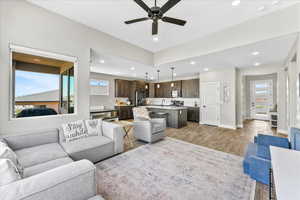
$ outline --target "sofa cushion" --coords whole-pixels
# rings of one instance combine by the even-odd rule
[[[104,198],[99,195],[95,196],[91,198],[87,199],[90,200],[106,200]]]
[[[62,157],[64,158],[60,158],[53,160],[51,160],[47,162],[35,165],[24,169],[24,178],[28,177],[44,172],[60,166],[73,162],[73,160],[69,157]]]
[[[0,159],[0,186],[2,186],[11,183],[20,179],[21,179],[21,175],[19,173],[17,168],[11,160],[7,159]]]
[[[102,136],[90,136],[92,137],[83,138],[83,139],[68,143],[61,143],[61,144],[65,151],[69,154],[72,159],[76,160],[87,159],[93,162],[96,162],[101,160],[114,154],[114,145],[113,141],[109,138]]]
[[[22,149],[15,152],[17,154],[20,164],[25,168],[35,165],[39,164],[52,160],[68,156],[67,154],[58,143],[52,143],[50,144],[46,144],[33,147],[27,148]]]
[[[0,159],[7,159],[11,160],[16,167],[17,167],[18,171],[18,172],[22,177],[23,173],[23,168],[19,161],[15,152],[8,146],[6,142],[0,142]]]
[[[77,120],[79,121],[71,122],[67,123],[62,125],[62,127],[66,142],[70,142],[84,138],[88,137],[87,131],[83,120]]]
[[[101,136],[103,135],[102,130],[102,119],[95,119],[93,120],[85,120],[84,122],[87,129],[88,136]]]

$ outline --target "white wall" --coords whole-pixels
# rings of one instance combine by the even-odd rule
[[[244,23],[237,25],[190,42],[180,45],[155,53],[154,60],[155,65],[158,65],[181,60],[200,56],[221,51],[228,49],[242,46],[273,38],[276,38],[285,35],[298,32],[300,31],[300,5],[298,4],[280,11],[271,13],[248,21]]]
[[[221,127],[230,128],[236,129],[236,72],[235,68],[230,68],[228,69],[200,73],[199,78],[200,76],[200,86],[202,82],[214,82],[218,81],[222,84],[220,85],[225,85],[229,87],[230,94],[229,101],[221,105]],[[221,93],[223,93],[222,87],[221,89]],[[201,97],[201,89],[200,91],[200,99]]]
[[[271,65],[264,65],[255,67],[241,68],[237,70],[237,81],[238,79],[237,87],[238,85],[237,94],[237,122],[238,126],[242,126],[243,122],[243,120],[247,118],[247,104],[246,97],[247,99],[246,91],[246,87],[247,85],[245,76],[255,76],[273,74],[277,74],[277,87],[276,85],[277,100],[276,100],[278,107],[279,118],[278,123],[278,129],[280,130],[284,130],[281,132],[285,132],[286,128],[285,127],[285,119],[286,113],[285,109],[286,103],[284,98],[285,94],[285,84],[284,67],[280,64],[275,64]]]
[[[61,123],[72,120],[87,118],[89,117],[89,106],[90,102],[89,87],[90,68],[89,64],[90,58],[90,48],[118,56],[126,57],[131,60],[137,60],[142,63],[153,64],[153,54],[140,48],[114,38],[108,35],[74,22],[68,19],[35,6],[23,0],[11,0],[7,1],[0,1],[0,84],[1,88],[0,97],[0,134],[21,133],[41,129],[58,127]],[[33,120],[27,119],[9,120],[9,83],[10,85],[9,74],[10,70],[9,63],[9,42],[16,44],[29,47],[73,56],[77,57],[79,61],[78,74],[78,113],[75,115],[48,117]]]

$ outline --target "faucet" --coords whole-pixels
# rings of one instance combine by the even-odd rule
[[[162,99],[162,101],[161,105],[163,106],[165,102],[165,99]]]

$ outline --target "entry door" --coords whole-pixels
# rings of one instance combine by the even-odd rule
[[[217,126],[220,125],[220,82],[201,82],[200,85],[200,94],[201,98],[200,115],[201,113],[200,119],[200,123],[202,124],[213,125]]]
[[[265,120],[269,120],[269,111],[273,106],[273,85],[272,80],[253,80],[255,81],[251,81],[250,85],[251,89],[250,88],[251,96],[250,108],[251,113],[251,117],[252,119]]]

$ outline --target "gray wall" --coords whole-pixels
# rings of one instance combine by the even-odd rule
[[[56,14],[47,11],[22,0],[10,0],[8,1],[0,1],[0,84],[1,88],[0,93],[0,134],[21,133],[42,129],[49,129],[58,127],[61,123],[89,117],[89,106],[90,102],[89,87],[90,68],[89,64],[90,58],[90,48],[100,51],[138,61],[147,64],[153,64],[153,54],[147,51],[112,37],[106,34],[87,27]],[[35,120],[29,119],[25,119],[9,120],[9,86],[10,82],[9,77],[10,68],[9,51],[9,43],[20,45],[43,50],[77,57],[79,61],[78,74],[77,80],[78,80],[77,90],[78,94],[78,111],[76,115],[46,117],[36,118]]]
[[[261,75],[245,76],[245,87],[246,105],[246,117],[249,118],[250,118],[250,108],[251,98],[250,89],[251,85],[250,82],[254,80],[272,80],[273,82],[273,105],[277,104],[277,73],[275,73],[273,74]]]

